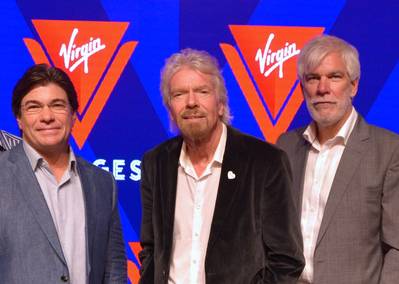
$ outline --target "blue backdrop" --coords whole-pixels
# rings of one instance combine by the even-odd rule
[[[54,28],[49,22],[49,28],[41,33],[31,20],[65,20],[60,25],[68,26],[69,21],[91,22],[95,25],[100,22],[121,22],[128,23],[127,29],[120,39],[110,39],[116,46],[116,52],[112,52],[98,78],[92,91],[88,93],[86,109],[82,110],[79,117],[83,120],[101,87],[100,83],[114,75],[116,84],[108,90],[109,98],[104,100],[104,105],[94,112],[98,117],[92,125],[85,128],[87,138],[77,141],[74,137],[71,142],[76,152],[90,161],[114,173],[119,185],[120,207],[129,261],[129,279],[134,284],[137,279],[137,245],[141,219],[139,186],[140,176],[140,160],[144,152],[173,135],[169,130],[168,115],[162,104],[159,88],[159,72],[167,56],[185,47],[207,50],[218,58],[225,77],[230,99],[230,105],[233,116],[233,126],[263,139],[269,139],[262,129],[261,119],[248,100],[249,96],[244,89],[221,44],[232,47],[241,60],[248,75],[272,124],[276,124],[280,117],[270,113],[268,93],[263,91],[262,82],[256,79],[245,51],[245,42],[240,43],[237,36],[233,34],[232,26],[254,27],[282,27],[296,36],[285,40],[290,43],[302,35],[295,34],[295,27],[320,27],[325,33],[342,37],[358,48],[362,65],[359,92],[355,100],[355,107],[370,122],[399,133],[399,108],[398,91],[399,77],[398,54],[399,38],[397,30],[399,26],[399,1],[393,0],[366,1],[362,0],[339,0],[331,1],[309,0],[251,0],[243,1],[233,0],[203,1],[185,0],[154,0],[52,1],[4,0],[0,2],[0,55],[3,66],[0,70],[0,128],[18,135],[19,131],[11,110],[11,96],[13,87],[23,72],[35,62],[35,55],[24,39],[31,39],[51,63],[58,62],[52,52],[57,49],[55,37],[64,37],[67,43],[70,38],[70,31]],[[299,100],[298,109],[292,108],[292,118],[285,119],[289,129],[309,123],[309,117],[303,104]],[[288,83],[290,87],[285,100],[279,107],[280,115],[288,108],[288,103],[297,86],[295,81]],[[97,33],[91,40],[101,36],[101,29],[82,25],[79,35]],[[122,64],[120,75],[111,74],[112,64],[121,58],[127,60],[126,66]],[[138,44],[124,56],[116,54],[131,41]],[[102,55],[100,50],[87,61],[90,67],[91,58]],[[285,72],[295,72],[287,66]],[[276,38],[284,34],[276,32]]]

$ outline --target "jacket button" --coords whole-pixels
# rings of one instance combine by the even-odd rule
[[[69,277],[65,275],[63,275],[60,277],[61,281],[66,282],[70,281],[69,280]]]

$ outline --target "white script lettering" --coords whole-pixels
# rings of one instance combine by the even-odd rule
[[[259,62],[260,72],[267,78],[274,69],[279,68],[279,78],[283,78],[283,63],[289,59],[299,54],[300,50],[296,48],[296,44],[294,43],[289,44],[288,42],[285,43],[285,47],[281,48],[276,51],[272,51],[270,48],[272,42],[275,36],[274,33],[271,33],[268,38],[263,51],[259,47],[254,60]]]
[[[75,39],[79,31],[77,28],[74,28],[69,41],[68,46],[64,43],[62,44],[59,52],[59,56],[63,57],[64,61],[65,68],[67,68],[72,73],[80,64],[84,63],[84,72],[86,75],[89,71],[88,65],[88,61],[89,57],[100,51],[106,47],[106,45],[101,43],[101,39],[99,38],[93,39],[91,36],[89,42],[77,47],[75,43]]]

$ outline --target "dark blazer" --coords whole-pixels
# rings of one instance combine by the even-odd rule
[[[38,182],[30,165],[21,143],[11,150],[0,155],[0,282],[7,284],[31,283],[35,284],[68,282],[68,270],[54,223]],[[87,255],[89,279],[88,284],[111,283],[126,284],[126,261],[117,204],[117,194],[115,182],[111,174],[100,169],[77,157],[77,166],[83,190],[86,213],[87,241],[88,251]]]
[[[286,154],[269,144],[241,133],[228,127],[226,146],[222,165],[221,174],[205,262],[206,284],[218,283],[240,284],[247,283],[295,283],[303,268],[302,243],[296,209],[293,202],[291,191],[291,178]],[[140,252],[141,268],[141,284],[154,283],[158,284],[167,283],[172,245],[178,162],[182,144],[182,137],[176,137],[164,143],[144,155],[142,166],[142,185],[141,183],[143,215],[141,231],[141,244],[144,249]],[[235,173],[235,179],[228,179],[228,171]]]
[[[335,283],[366,284],[389,283],[399,283],[399,136],[386,130],[369,125],[359,116],[358,120],[345,148],[336,173],[327,202],[318,237],[314,257],[314,283],[320,284]],[[293,171],[295,193],[297,204],[301,208],[302,195],[307,156],[310,145],[302,136],[305,128],[284,134],[280,137],[278,144],[289,156]]]

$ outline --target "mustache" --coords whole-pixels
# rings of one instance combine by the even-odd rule
[[[202,117],[206,116],[206,114],[205,112],[198,109],[193,109],[195,110],[190,109],[186,109],[188,110],[184,110],[181,114],[181,117],[185,118],[190,117]]]

